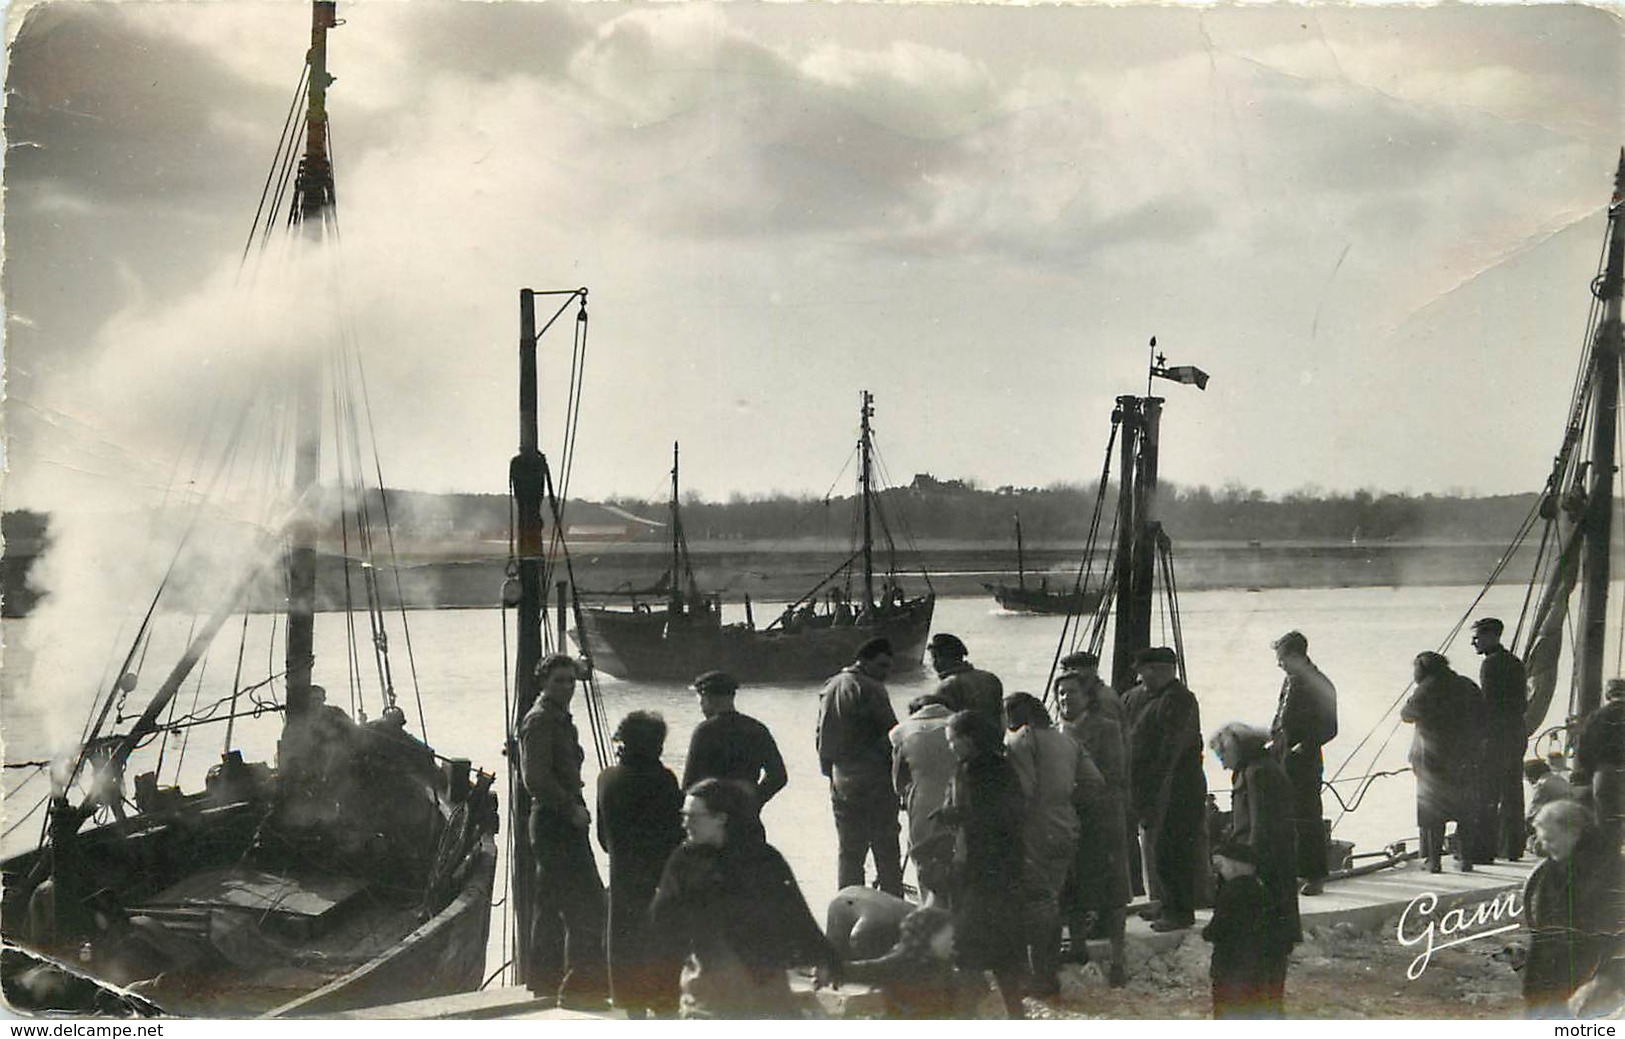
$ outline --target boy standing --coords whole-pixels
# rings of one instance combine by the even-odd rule
[[[1282,1018],[1285,977],[1289,952],[1293,943],[1287,920],[1257,877],[1252,847],[1232,842],[1220,846],[1212,855],[1213,866],[1221,878],[1212,918],[1201,936],[1213,944],[1211,971],[1214,1019]]]

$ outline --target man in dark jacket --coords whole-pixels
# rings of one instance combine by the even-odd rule
[[[522,781],[532,800],[528,829],[536,873],[527,985],[535,995],[584,1008],[603,1008],[609,993],[603,941],[606,908],[604,887],[589,842],[590,814],[585,806],[581,773],[584,756],[569,709],[579,674],[572,658],[556,653],[540,661],[535,669],[540,694],[519,724],[519,751]]]
[[[1156,647],[1136,653],[1135,668],[1140,683],[1125,699],[1138,707],[1130,737],[1131,809],[1149,838],[1151,864],[1160,882],[1161,913],[1152,923],[1153,930],[1169,931],[1192,926],[1197,897],[1197,870],[1205,867],[1203,851],[1206,786],[1202,768],[1202,742],[1198,701],[1177,677],[1177,658],[1172,648]]]
[[[1526,839],[1521,768],[1527,740],[1524,716],[1527,705],[1527,682],[1523,663],[1500,643],[1505,626],[1498,618],[1486,617],[1474,621],[1471,645],[1483,657],[1479,683],[1485,706],[1483,757],[1481,763],[1481,814],[1479,818],[1475,861],[1489,863],[1497,856],[1512,861],[1520,860]]]
[[[1606,684],[1604,703],[1584,721],[1577,743],[1575,769],[1572,779],[1577,786],[1588,787],[1599,824],[1617,838],[1625,818],[1625,680],[1613,679]]]
[[[696,677],[692,684],[704,718],[692,734],[683,773],[682,787],[685,791],[704,779],[715,778],[732,782],[750,791],[759,810],[788,783],[788,776],[782,756],[771,733],[763,723],[734,709],[739,682],[726,672],[713,670]]]
[[[932,667],[939,679],[935,692],[954,710],[978,710],[1003,730],[1002,706],[1004,693],[1002,683],[995,674],[973,667],[966,659],[969,650],[956,635],[940,632],[929,639],[927,650]]]
[[[903,893],[898,799],[892,784],[890,730],[898,724],[884,682],[892,663],[891,644],[884,638],[873,638],[859,648],[855,661],[830,678],[821,693],[815,742],[822,772],[830,781],[831,800],[838,840],[838,888],[864,884],[864,862],[872,851],[880,889],[901,898]]]
[[[1297,876],[1303,880],[1302,894],[1311,896],[1321,894],[1327,873],[1325,832],[1322,820],[1321,789],[1324,763],[1322,747],[1337,735],[1336,688],[1309,658],[1307,637],[1294,629],[1272,643],[1279,668],[1285,673],[1271,730],[1272,752],[1283,768],[1292,791],[1292,823],[1295,834]]]

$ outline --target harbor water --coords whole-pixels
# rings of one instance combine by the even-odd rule
[[[1437,647],[1471,606],[1478,589],[1457,586],[1347,589],[1194,592],[1182,596],[1180,605],[1190,686],[1200,702],[1204,734],[1233,719],[1269,725],[1281,680],[1269,642],[1292,627],[1307,633],[1312,657],[1338,687],[1340,734],[1327,749],[1327,776],[1342,799],[1358,806],[1346,813],[1331,794],[1323,800],[1336,837],[1369,852],[1397,839],[1415,839],[1414,785],[1408,772],[1366,780],[1371,773],[1404,769],[1411,730],[1397,719],[1414,654]],[[495,788],[507,795],[503,746],[505,689],[510,681],[514,615],[494,608],[411,612],[409,661],[403,637],[391,636],[393,680],[414,732],[418,732],[414,671],[431,744],[447,757],[463,757],[500,774]],[[763,817],[770,840],[786,855],[817,915],[835,890],[835,831],[813,744],[819,682],[790,686],[746,686],[738,696],[738,709],[763,721],[775,735],[790,771],[789,787],[768,805]],[[5,760],[16,762],[48,757],[67,732],[80,732],[93,690],[63,688],[47,674],[30,674],[32,661],[46,655],[30,642],[32,620],[4,621],[5,651],[0,698]],[[984,596],[939,599],[933,631],[951,631],[967,642],[972,663],[999,674],[1007,691],[1042,692],[1062,630],[1062,618],[1005,613]],[[671,726],[664,761],[680,775],[690,733],[700,718],[693,695],[685,688],[602,678],[599,685],[610,726],[631,709],[658,710]],[[224,725],[200,725],[147,746],[132,759],[129,776],[153,769],[163,753],[162,780],[195,790],[223,747]],[[6,854],[29,848],[39,837],[39,815],[18,823],[46,792],[47,781],[28,769],[5,774]],[[317,680],[327,686],[329,703],[349,709],[345,623],[341,614],[323,614],[317,622]],[[198,684],[195,676],[181,688],[181,713],[213,702],[230,690],[241,622],[226,625]],[[281,720],[272,714],[235,722],[235,742],[249,760],[271,760]],[[249,618],[245,659],[264,666],[281,640],[273,617]],[[896,713],[935,682],[927,669],[896,676],[889,684]],[[1516,617],[1523,589],[1495,587],[1471,614]],[[154,664],[121,713],[136,715],[164,676]],[[1456,668],[1476,679],[1478,662],[1463,636],[1446,650]],[[1226,809],[1230,780],[1210,753],[1205,760],[1208,783]],[[588,801],[598,769],[579,696],[574,714],[588,750]],[[501,946],[503,920],[493,917],[493,958]],[[147,659],[173,660],[154,644]],[[381,705],[371,701],[361,706],[375,718]],[[1562,715],[1562,690],[1553,717]],[[361,673],[371,675],[370,653]]]

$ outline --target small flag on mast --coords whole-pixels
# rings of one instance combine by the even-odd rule
[[[1160,368],[1153,371],[1153,375],[1188,385],[1194,385],[1200,390],[1205,390],[1209,377],[1207,373],[1194,366],[1174,366],[1176,367]]]

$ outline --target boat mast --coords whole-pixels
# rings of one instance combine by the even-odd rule
[[[1575,671],[1571,693],[1570,716],[1575,719],[1587,717],[1600,706],[1610,577],[1610,545],[1614,509],[1613,492],[1622,335],[1622,296],[1625,292],[1625,200],[1625,150],[1622,150],[1609,212],[1609,247],[1604,273],[1595,291],[1603,307],[1592,345],[1590,382],[1595,392],[1586,510],[1581,523],[1583,541]]]
[[[544,555],[542,514],[548,465],[539,448],[538,413],[537,327],[534,289],[520,289],[520,310],[519,447],[510,464],[510,480],[516,511],[517,572],[519,581],[518,628],[515,656],[515,708],[512,723],[516,725],[533,704],[537,693],[534,671],[543,651],[542,623],[545,611],[545,594],[541,573]],[[517,761],[510,761],[510,768],[517,766]]]
[[[315,493],[319,478],[321,447],[319,369],[313,356],[300,359],[295,380],[295,445],[293,489],[298,506],[290,526],[287,559],[288,612],[286,623],[286,720],[303,717],[310,708],[316,575]],[[332,81],[327,69],[327,31],[337,25],[335,0],[313,0],[307,96],[305,148],[299,164],[288,221],[300,225],[310,240],[321,240],[334,200],[334,181],[327,148],[326,90]]]
[[[1162,398],[1123,396],[1117,398],[1121,435],[1119,510],[1119,534],[1115,566],[1115,617],[1113,646],[1112,685],[1122,690],[1134,685],[1133,653],[1149,646],[1154,593],[1154,544],[1160,528],[1153,515],[1157,475],[1157,447]]]
[[[1014,515],[1015,527],[1018,570],[1018,585],[1021,589],[1025,590],[1023,547],[1022,531],[1019,513]]]
[[[686,534],[683,528],[680,514],[679,491],[680,486],[679,443],[674,440],[671,479],[670,511],[672,534],[672,557],[670,569],[671,588],[668,599],[668,616],[676,616],[685,611],[684,602],[688,603],[691,610],[701,599],[686,545]]]
[[[1193,366],[1167,366],[1165,356],[1156,352],[1156,340],[1153,336],[1148,344],[1153,353],[1148,374],[1148,396],[1118,396],[1114,420],[1120,421],[1121,448],[1119,504],[1119,534],[1115,565],[1115,618],[1113,648],[1112,685],[1125,690],[1135,683],[1132,653],[1150,646],[1158,552],[1165,551],[1169,542],[1158,517],[1158,473],[1160,446],[1160,421],[1164,398],[1149,395],[1153,380],[1159,378],[1205,389],[1209,376]],[[1180,677],[1185,678],[1185,665],[1176,610],[1172,629],[1179,657]]]
[[[873,413],[873,395],[864,389],[861,393],[860,418],[860,495],[862,502],[862,555],[865,604],[871,610],[876,608],[874,589],[871,514],[872,475],[871,466],[871,429],[869,421]]]

